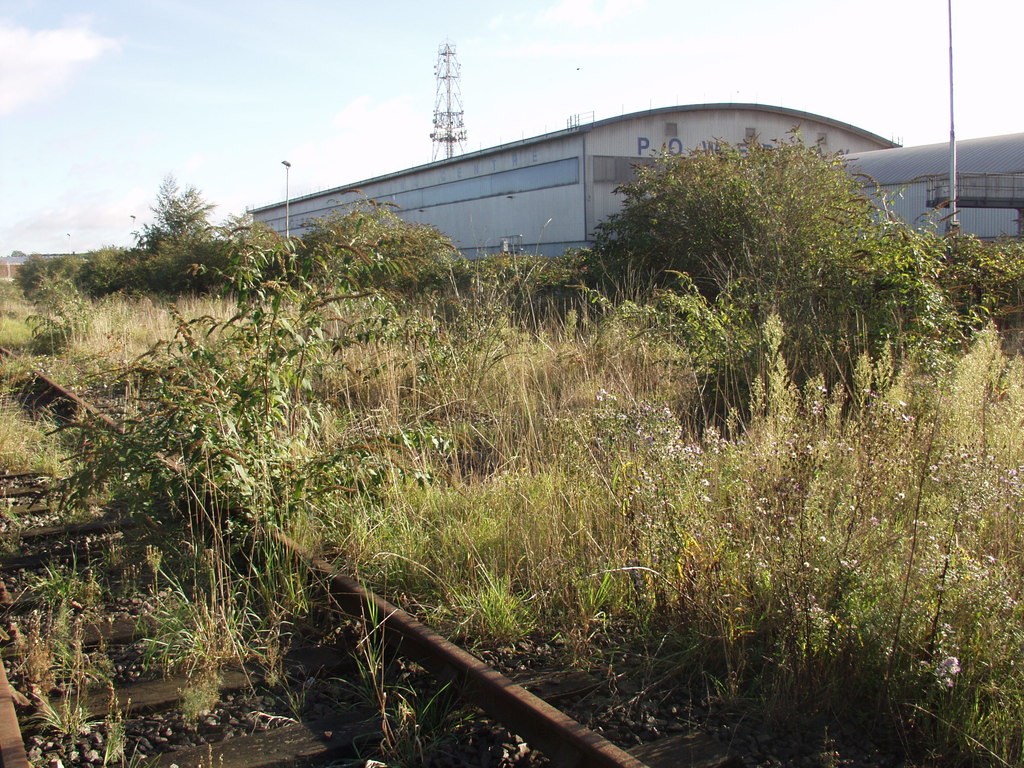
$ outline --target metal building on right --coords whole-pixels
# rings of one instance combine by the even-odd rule
[[[1024,236],[1024,132],[1006,135],[957,141],[957,195],[961,230],[984,239],[993,239],[1006,236]],[[890,210],[915,227],[933,225],[942,229],[950,210],[944,204],[949,200],[949,143],[876,150],[852,154],[846,158],[849,172],[865,177],[867,191],[877,191],[887,196]]]

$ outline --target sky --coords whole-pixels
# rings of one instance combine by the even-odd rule
[[[846,122],[908,146],[949,141],[949,50],[946,0],[519,0],[515,3],[334,0],[90,0],[0,0],[0,253],[64,253],[135,244],[133,233],[152,220],[151,208],[165,176],[199,190],[219,222],[266,203],[292,198],[429,162],[437,85],[434,72],[440,45],[454,45],[461,72],[459,83],[470,151],[565,128],[571,115],[597,119],[677,104],[748,102],[798,109]],[[1024,101],[1020,94],[1020,30],[1024,28],[1024,0],[952,0],[956,134],[959,139],[1024,132]]]

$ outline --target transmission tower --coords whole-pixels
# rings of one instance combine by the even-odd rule
[[[433,125],[434,129],[431,135],[433,146],[432,160],[437,160],[442,153],[445,160],[456,155],[456,145],[460,154],[465,152],[466,132],[463,119],[464,115],[459,84],[460,76],[460,69],[453,46],[447,42],[439,48],[435,73],[437,86]]]

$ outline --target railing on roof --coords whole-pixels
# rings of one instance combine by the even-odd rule
[[[957,203],[959,208],[1009,208],[1024,209],[1024,173],[997,174],[993,173],[963,173],[957,175]],[[947,205],[950,197],[948,176],[933,177],[929,180],[927,206],[936,207]]]

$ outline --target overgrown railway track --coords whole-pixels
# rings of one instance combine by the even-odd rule
[[[7,661],[40,652],[47,632],[68,632],[73,653],[131,657],[147,639],[147,613],[112,605],[113,612],[87,611],[72,597],[63,628],[40,625],[32,610],[49,598],[31,588],[40,573],[53,577],[58,562],[73,563],[77,569],[72,579],[97,580],[96,571],[106,568],[108,581],[125,577],[125,562],[137,565],[145,557],[146,526],[130,516],[115,516],[69,525],[47,522],[46,479],[27,475],[0,476],[0,494],[7,518],[15,522],[20,515],[42,515],[39,524],[16,526],[0,561],[0,613],[3,617],[4,669],[0,669],[0,768],[56,763],[48,746],[56,739],[25,738],[22,728],[38,732],[40,723],[49,721],[80,733],[67,735],[76,745],[67,751],[81,765],[128,764],[123,752],[111,751],[112,727],[98,739],[85,725],[113,717],[123,741],[137,719],[176,708],[192,681],[185,678],[132,681],[131,663],[102,662],[117,670],[103,692],[61,691],[55,696],[29,674],[19,673],[13,687],[6,672]],[[135,742],[136,763],[165,766],[280,766],[372,758],[382,733],[381,711],[349,700],[332,701],[345,677],[357,677],[356,663],[335,638],[306,636],[282,663],[285,681],[270,680],[266,670],[241,666],[221,673],[215,688],[222,703],[244,703],[191,726],[167,717]],[[730,766],[743,764],[715,741],[692,733],[683,733],[627,751],[584,726],[526,688],[531,684],[549,690],[560,688],[558,674],[520,684],[448,641],[402,610],[291,541],[279,536],[281,543],[323,587],[316,611],[336,624],[343,617],[371,630],[384,648],[433,674],[434,691],[446,687],[520,737],[508,746],[519,752],[522,765],[548,762],[553,765],[634,768],[648,766]],[[29,410],[52,409],[66,419],[83,410],[98,416],[109,428],[118,429],[116,422],[76,395],[38,372],[24,389],[22,401]],[[299,717],[260,707],[275,695],[281,698],[318,696],[320,717]],[[484,750],[478,764],[490,764],[494,754]],[[599,684],[577,686],[583,693]]]

